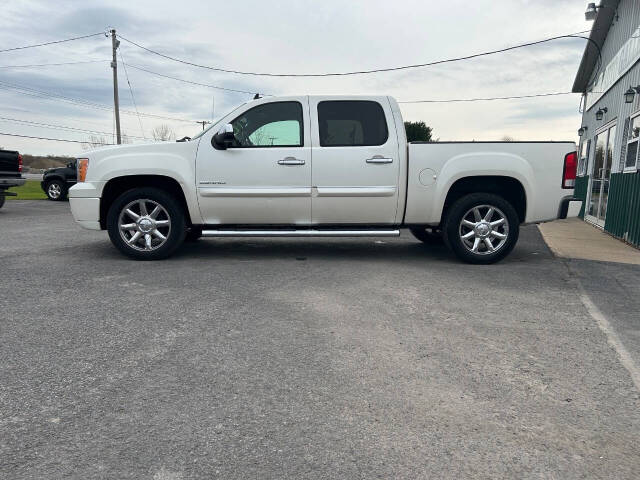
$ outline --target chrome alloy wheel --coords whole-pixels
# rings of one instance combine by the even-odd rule
[[[127,245],[137,250],[144,251],[152,251],[161,247],[168,239],[171,229],[171,219],[166,209],[156,201],[148,199],[138,199],[127,204],[121,211],[118,220],[120,235]]]
[[[465,213],[459,225],[459,235],[462,243],[468,251],[478,255],[487,255],[495,253],[505,245],[509,234],[509,224],[506,216],[502,211],[495,207],[490,205],[480,205],[472,208]]]
[[[50,198],[55,199],[61,198],[60,197],[62,193],[62,192],[61,188],[59,184],[55,182],[54,182],[48,185],[47,192]]]

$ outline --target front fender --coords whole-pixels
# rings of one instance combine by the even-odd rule
[[[96,150],[88,155],[89,161],[86,183],[91,185],[95,192],[90,195],[101,198],[105,185],[111,180],[116,178],[143,175],[151,175],[168,177],[178,182],[184,194],[191,217],[196,222],[200,216],[195,190],[195,159],[198,142],[177,142],[175,143],[164,143],[120,146]],[[77,196],[85,196],[90,192],[81,192],[78,188]]]

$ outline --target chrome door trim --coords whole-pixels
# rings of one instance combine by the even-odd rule
[[[388,164],[393,163],[393,159],[392,158],[374,157],[372,158],[366,159],[366,163],[373,164]]]
[[[320,187],[313,187],[317,192],[317,197],[387,197],[394,196],[396,192],[396,186],[366,187]]]
[[[205,197],[311,197],[311,187],[292,188],[280,187],[228,187],[199,187],[198,189],[200,196]]]

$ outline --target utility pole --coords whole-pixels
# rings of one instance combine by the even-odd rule
[[[208,121],[198,121],[195,123],[202,124],[203,131],[205,129],[205,125],[212,123]]]
[[[116,39],[116,29],[110,30],[112,42],[112,56],[113,54],[111,65],[113,72],[114,103],[115,118],[116,128],[116,134],[117,144],[121,144],[121,133],[120,126],[119,105],[118,88],[117,65],[117,49],[120,44],[120,41]]]

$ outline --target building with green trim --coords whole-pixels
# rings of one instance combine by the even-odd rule
[[[586,221],[635,246],[640,247],[640,124],[640,0],[604,0],[598,5],[589,4],[587,11],[588,18],[595,18],[594,22],[573,87],[573,92],[583,93],[583,118],[578,132],[580,136],[578,171],[576,182],[575,195],[584,201],[580,216]]]

